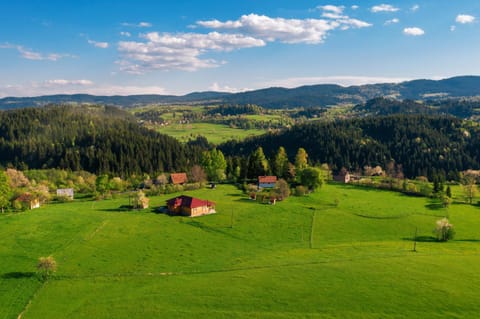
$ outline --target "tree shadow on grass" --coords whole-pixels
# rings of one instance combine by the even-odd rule
[[[425,205],[426,208],[432,210],[439,210],[444,208],[443,204],[440,201],[430,200],[428,204]]]
[[[117,208],[101,209],[98,211],[111,212],[127,212],[132,211],[134,210],[133,206],[129,205],[121,205],[121,206]]]
[[[1,278],[4,279],[17,279],[30,278],[36,275],[35,274],[34,272],[8,272],[10,273],[5,273],[1,275]]]
[[[459,239],[457,240],[454,241],[461,242],[480,242],[480,239]]]
[[[417,242],[437,242],[436,238],[432,236],[417,236],[416,239]],[[415,238],[411,237],[404,237],[406,238],[402,238],[402,240],[407,241],[415,241]]]

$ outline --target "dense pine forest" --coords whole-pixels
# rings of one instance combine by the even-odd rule
[[[299,147],[307,150],[309,163],[314,165],[327,163],[334,171],[344,167],[350,170],[360,170],[365,166],[378,166],[385,167],[392,162],[401,166],[406,177],[426,176],[430,179],[436,175],[451,180],[459,178],[459,172],[469,169],[478,169],[480,161],[480,130],[478,125],[450,116],[425,114],[366,116],[361,118],[329,120],[318,119],[242,141],[229,141],[217,147],[225,156],[227,163],[227,176],[254,178],[259,173],[251,168],[255,152],[261,145],[267,161],[273,161],[279,148],[284,146],[290,162],[294,163],[294,157]],[[197,164],[201,164],[203,151],[213,148],[206,139],[200,136],[194,141],[182,144],[173,138],[142,127],[130,113],[116,107],[102,106],[80,106],[65,105],[21,109],[0,112],[0,166],[13,167],[22,170],[30,169],[57,168],[75,171],[83,170],[98,174],[107,174],[127,177],[136,174],[155,174],[163,172],[187,171]],[[386,101],[379,99],[367,105],[371,110],[387,109]],[[257,113],[261,108],[250,106],[245,111]],[[217,110],[232,112],[229,108],[224,107]],[[402,107],[416,103],[406,101]],[[274,173],[267,170],[261,173]]]
[[[272,133],[240,142],[232,141],[224,144],[219,148],[228,156],[239,156],[252,153],[257,147],[262,146],[264,151],[267,156],[275,153],[280,146],[285,147],[291,162],[299,146],[305,148],[309,156],[309,161],[316,164],[327,163],[335,170],[344,167],[353,170],[360,169],[367,165],[372,166],[379,165],[383,167],[392,161],[403,166],[405,177],[427,176],[431,178],[437,175],[451,179],[458,179],[458,172],[471,168],[478,169],[480,160],[480,137],[478,125],[469,125],[465,122],[454,117],[422,115],[390,115],[392,116],[369,117],[358,119],[327,121],[320,121],[295,126],[280,133]]]
[[[0,166],[12,166],[20,169],[51,168],[58,168],[72,170],[84,170],[98,174],[109,173],[124,176],[135,174],[182,170],[192,165],[196,160],[198,152],[194,151],[195,147],[181,144],[174,138],[140,127],[130,114],[115,107],[93,106],[50,106],[42,108],[30,108],[0,112]]]

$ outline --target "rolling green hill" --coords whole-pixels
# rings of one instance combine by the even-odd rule
[[[188,194],[217,202],[217,214],[198,218],[172,217],[147,211],[122,212],[119,207],[128,203],[128,197],[104,201],[57,204],[24,213],[0,216],[0,231],[4,238],[0,250],[0,318],[67,318],[364,318],[474,318],[480,310],[477,288],[480,283],[480,260],[478,207],[462,204],[459,197],[449,209],[444,209],[424,198],[410,197],[397,193],[339,185],[327,185],[317,192],[305,197],[292,197],[275,205],[265,205],[248,199],[233,186],[219,186],[216,190],[202,189]],[[436,221],[446,215],[456,227],[457,235],[455,240],[445,243],[434,242],[431,234]],[[36,279],[35,268],[38,257],[51,255],[59,262],[56,275],[44,283]],[[169,196],[150,198],[153,207],[163,204]],[[417,252],[413,252],[413,238],[416,228],[418,232]]]

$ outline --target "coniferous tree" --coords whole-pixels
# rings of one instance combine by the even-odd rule
[[[269,171],[269,166],[262,147],[259,147],[250,155],[248,163],[248,177],[251,178],[256,178],[259,176],[267,175]]]

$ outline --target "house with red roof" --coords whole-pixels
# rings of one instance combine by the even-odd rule
[[[167,200],[167,204],[168,212],[175,215],[189,216],[192,217],[215,213],[215,203],[211,201],[196,198],[184,195],[183,195]]]
[[[171,183],[175,185],[182,185],[188,182],[187,174],[185,173],[171,173],[170,176]]]
[[[259,189],[264,188],[274,188],[277,181],[277,177],[275,176],[258,176],[258,185]]]

